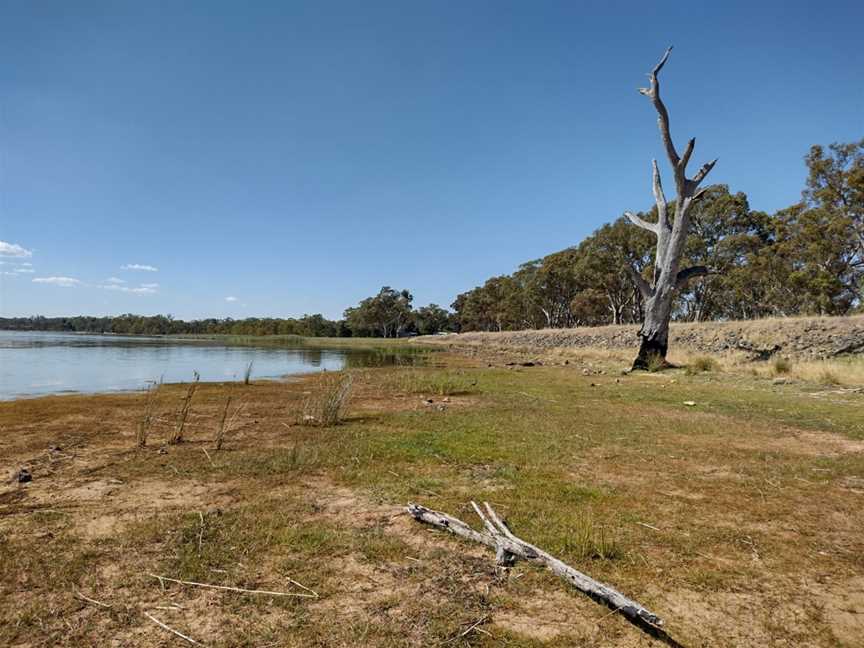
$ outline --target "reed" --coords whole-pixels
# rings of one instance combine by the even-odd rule
[[[250,361],[247,366],[244,372],[244,385],[248,385],[250,384],[252,372],[254,361]]]
[[[193,380],[190,384],[182,401],[176,424],[172,432],[167,441],[169,445],[181,443],[184,439],[184,433],[191,410],[192,402],[200,377],[197,371],[195,371]]]
[[[241,403],[230,416],[228,415],[232,399],[231,394],[227,398],[221,414],[219,424],[216,435],[214,448],[218,451],[222,449],[226,433],[232,428],[237,417],[245,406],[245,403]]]
[[[150,383],[146,390],[144,401],[144,409],[138,423],[136,431],[136,447],[141,448],[146,447],[147,439],[154,420],[155,398],[159,385],[154,383]]]

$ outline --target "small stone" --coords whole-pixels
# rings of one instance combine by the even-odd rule
[[[685,401],[682,403],[686,406],[690,406],[691,407],[696,405],[696,402],[694,401]]]
[[[27,468],[21,467],[16,476],[18,483],[26,483],[32,481],[32,476],[30,472]]]
[[[787,384],[791,381],[788,378],[780,377],[772,379],[772,384],[779,385]]]

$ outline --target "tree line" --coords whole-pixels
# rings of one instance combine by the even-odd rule
[[[861,311],[864,288],[864,139],[858,142],[812,147],[805,159],[809,175],[800,201],[771,215],[751,208],[744,192],[732,193],[726,185],[711,185],[690,209],[690,230],[684,246],[682,267],[704,267],[708,275],[689,282],[679,293],[673,307],[674,320],[697,321],[803,315],[842,315]],[[490,331],[637,323],[644,321],[644,300],[637,284],[640,278],[649,281],[654,272],[655,237],[648,231],[632,226],[632,215],[601,227],[578,245],[521,265],[514,274],[492,277],[482,285],[459,295],[452,305],[454,329]],[[658,223],[657,205],[635,217],[649,223]]]
[[[676,296],[672,316],[681,322],[803,315],[843,315],[864,310],[864,139],[856,142],[812,147],[805,158],[808,174],[801,201],[773,214],[751,209],[744,192],[732,193],[726,185],[711,185],[689,211],[690,227],[684,248],[682,266],[707,268],[708,275],[691,281]],[[391,337],[447,331],[492,331],[641,323],[644,318],[644,300],[636,282],[653,276],[655,239],[651,232],[632,225],[632,217],[651,223],[659,222],[656,204],[646,211],[602,226],[577,245],[519,266],[513,274],[491,277],[484,284],[457,296],[449,311],[434,303],[414,309],[412,293],[387,286],[344,312],[343,320],[330,320],[318,314],[294,318],[205,319],[186,321],[167,315],[146,316],[127,314],[114,317],[0,317],[1,329],[161,335],[177,334],[296,335],[315,337]]]
[[[347,309],[343,320],[331,320],[318,313],[297,318],[249,318],[236,320],[231,318],[218,319],[214,318],[185,321],[169,315],[146,316],[131,314],[103,317],[84,316],[64,317],[47,317],[41,316],[0,318],[0,330],[49,331],[130,335],[242,335],[246,336],[291,335],[310,337],[392,337],[421,334],[432,334],[445,330],[452,330],[453,323],[452,316],[446,309],[434,304],[417,308],[412,308],[413,296],[406,290],[398,291],[384,286],[378,294],[362,301],[356,307]]]
[[[183,334],[204,335],[297,335],[315,337],[336,337],[350,335],[342,322],[325,319],[321,314],[305,315],[300,318],[251,318],[236,320],[231,318],[219,319],[214,318],[186,321],[174,318],[170,315],[148,316],[129,314],[119,316],[99,317],[84,316],[66,317],[45,317],[41,316],[0,318],[0,329],[10,330],[103,333],[131,335],[179,335]]]

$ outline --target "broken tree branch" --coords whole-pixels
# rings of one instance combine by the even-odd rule
[[[643,299],[649,299],[653,292],[651,287],[647,281],[643,278],[641,274],[634,269],[629,263],[625,263],[625,269],[628,273],[642,295]]]
[[[648,230],[657,234],[657,224],[651,223],[632,213],[633,212],[625,211],[624,216],[634,224],[644,229]]]
[[[668,218],[668,207],[666,198],[662,186],[661,178],[658,165],[655,158],[652,162],[652,187],[658,211],[658,220],[656,233],[659,235],[659,228],[670,228],[670,224]]]
[[[694,189],[699,186],[699,185],[713,168],[718,160],[716,157],[715,159],[703,165],[695,175],[691,181]]]
[[[671,45],[666,51],[658,64],[657,64],[649,75],[649,80],[650,84],[649,88],[642,88],[638,91],[650,99],[658,115],[658,124],[669,161],[673,168],[677,168],[679,164],[680,160],[671,137],[669,119],[669,115],[664,103],[660,97],[660,86],[658,76],[666,62],[672,50]]]
[[[680,289],[684,288],[690,279],[709,275],[713,274],[710,269],[705,266],[693,266],[679,271],[676,278],[676,289]]]
[[[535,546],[515,536],[495,512],[488,502],[484,502],[484,512],[475,502],[470,503],[483,522],[486,532],[482,533],[474,530],[464,522],[446,514],[412,503],[407,506],[408,512],[417,520],[448,531],[459,536],[494,548],[500,557],[509,554],[513,557],[540,563],[583,593],[620,614],[640,629],[670,645],[679,646],[663,629],[663,621],[656,615],[611,587],[595,580]]]

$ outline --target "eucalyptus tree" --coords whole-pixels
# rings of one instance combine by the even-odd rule
[[[686,170],[695,146],[695,138],[690,139],[682,155],[678,153],[671,136],[669,114],[660,96],[659,74],[672,52],[670,46],[649,75],[649,87],[640,89],[640,93],[650,99],[658,115],[658,125],[668,160],[673,170],[677,196],[672,205],[668,202],[663,191],[660,173],[656,159],[652,161],[653,192],[657,209],[657,222],[652,222],[630,212],[624,213],[632,223],[653,233],[656,239],[653,279],[648,281],[630,265],[625,266],[641,294],[644,304],[644,317],[640,333],[640,349],[632,368],[647,368],[652,359],[658,358],[665,363],[668,346],[669,325],[676,296],[692,278],[710,274],[706,266],[679,267],[690,228],[690,208],[707,190],[699,186],[716,164],[716,159],[704,164],[691,179],[687,177]]]

